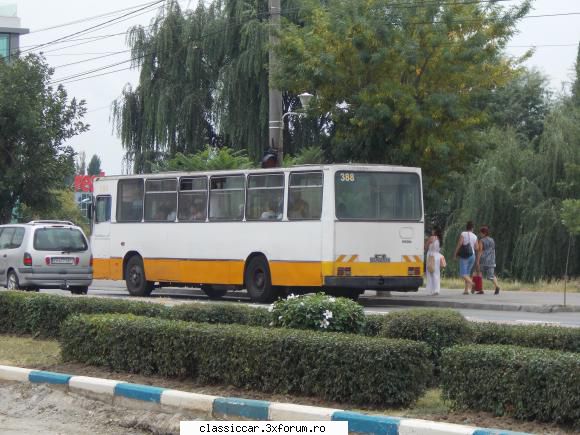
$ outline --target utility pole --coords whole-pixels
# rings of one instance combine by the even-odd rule
[[[278,42],[277,34],[280,28],[281,6],[281,0],[268,0],[269,8],[270,25],[269,40],[270,45],[269,54],[269,144],[269,148],[277,153],[277,162],[278,166],[282,166],[283,157],[282,128],[282,94],[281,90],[273,88],[273,83],[272,79],[273,73],[277,66],[277,60],[274,52],[274,48]]]

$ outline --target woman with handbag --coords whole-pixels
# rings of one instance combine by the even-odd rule
[[[455,257],[459,259],[459,274],[464,280],[465,285],[463,294],[468,294],[472,289],[474,284],[471,278],[471,274],[476,258],[475,251],[476,253],[477,236],[473,233],[474,225],[472,221],[468,221],[466,225],[466,230],[460,234],[455,251]]]
[[[440,271],[442,267],[445,267],[444,262],[444,258],[441,254],[440,251],[442,244],[442,233],[439,227],[435,226],[432,230],[431,235],[427,240],[425,246],[427,253],[426,287],[429,294],[434,296],[439,294],[440,290]]]

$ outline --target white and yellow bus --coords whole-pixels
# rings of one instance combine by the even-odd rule
[[[289,168],[99,177],[94,182],[93,230],[91,240],[94,259],[94,279],[125,280],[129,294],[147,297],[155,287],[174,286],[200,287],[212,298],[222,297],[228,289],[247,289],[252,300],[260,302],[272,301],[284,291],[307,292],[323,290],[331,294],[355,298],[365,290],[416,291],[422,284],[424,228],[421,171],[417,168],[376,165],[345,164],[302,166]]]

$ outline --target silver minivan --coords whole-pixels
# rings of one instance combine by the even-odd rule
[[[56,288],[69,290],[74,294],[86,294],[93,278],[93,259],[88,241],[81,228],[68,221],[33,221],[27,224],[0,225],[0,285],[4,284],[10,290],[24,289],[37,291],[41,288]]]

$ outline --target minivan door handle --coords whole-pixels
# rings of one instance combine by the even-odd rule
[[[7,254],[5,254],[4,253],[3,258],[7,258]]]

